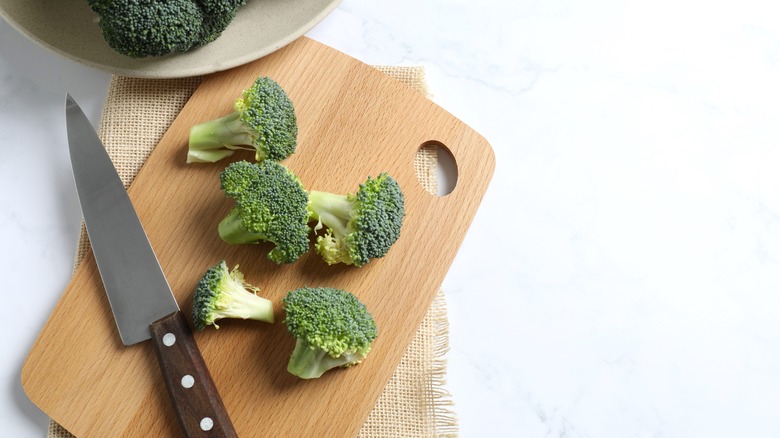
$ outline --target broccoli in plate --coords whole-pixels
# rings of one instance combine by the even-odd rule
[[[234,19],[240,7],[246,3],[246,0],[196,0],[201,8],[204,17],[199,44],[204,45],[212,42],[217,39]]]
[[[119,53],[135,58],[164,55],[173,52],[184,52],[200,44],[200,40],[203,29],[204,16],[202,11],[193,0],[121,0],[113,1],[88,0],[90,7],[99,14],[99,25],[105,40],[110,47]]]
[[[130,57],[139,58],[150,56],[162,56],[172,53],[185,52],[216,40],[234,19],[240,7],[245,4],[245,0],[87,0],[87,4],[98,16],[98,24],[108,45],[117,52]]]

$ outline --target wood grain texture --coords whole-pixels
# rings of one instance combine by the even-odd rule
[[[187,438],[236,438],[236,433],[231,421],[195,341],[190,328],[181,311],[178,311],[151,324],[152,340],[162,373],[164,382],[183,432]]]
[[[194,335],[239,436],[354,436],[370,412],[422,320],[459,248],[492,176],[495,163],[491,147],[481,135],[415,91],[360,62],[312,40],[303,38],[259,61],[206,77],[159,143],[128,191],[181,308],[188,312],[195,284],[206,269],[223,258],[231,265],[239,264],[248,281],[262,288],[261,294],[274,301],[277,324],[238,320],[221,322],[220,329],[198,332]],[[191,125],[229,113],[234,98],[262,74],[279,81],[295,104],[300,128],[298,151],[284,162],[311,189],[348,193],[367,177],[387,171],[397,179],[405,193],[407,213],[400,238],[386,256],[363,267],[328,266],[312,251],[291,265],[277,266],[266,259],[267,245],[229,246],[219,239],[215,227],[233,205],[220,192],[218,175],[227,163],[186,165],[187,136]],[[31,401],[78,437],[133,436],[178,437],[180,433],[151,345],[144,343],[125,348],[121,343],[91,254],[82,262],[32,348],[22,371],[22,383]],[[285,371],[294,342],[282,323],[281,300],[287,291],[306,285],[338,287],[351,291],[368,306],[376,320],[380,333],[368,358],[357,367],[329,372],[318,379],[303,382]],[[419,146],[434,141],[448,148],[457,162],[458,182],[449,196],[430,196],[417,181],[412,163]],[[232,159],[252,159],[252,153],[238,152]]]

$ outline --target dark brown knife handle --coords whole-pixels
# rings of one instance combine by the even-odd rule
[[[187,437],[237,437],[227,412],[195,341],[191,330],[180,310],[151,324],[152,338],[167,389],[174,406],[179,421]]]

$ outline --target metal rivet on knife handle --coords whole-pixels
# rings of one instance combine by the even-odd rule
[[[188,374],[183,377],[182,376],[181,383],[182,387],[189,389],[190,388],[194,385],[195,381],[193,377]]]
[[[237,436],[226,410],[219,396],[215,385],[195,342],[191,331],[182,313],[178,311],[151,324],[152,338],[159,361],[165,383],[170,396],[173,400],[179,422],[188,437],[206,436],[211,437],[233,437]]]
[[[169,347],[175,344],[176,338],[172,333],[167,333],[163,336],[162,341],[165,346]]]

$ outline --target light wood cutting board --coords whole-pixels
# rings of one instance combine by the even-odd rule
[[[486,190],[494,168],[494,156],[486,139],[415,91],[356,60],[304,37],[292,44],[256,62],[207,77],[168,130],[128,190],[180,307],[189,315],[194,285],[206,269],[221,260],[240,265],[247,279],[275,303],[276,324],[230,319],[195,336],[240,437],[274,436],[348,437],[356,435],[403,355],[442,282]],[[283,163],[298,174],[306,188],[343,193],[354,192],[362,180],[386,170],[398,180],[406,196],[407,213],[399,240],[385,257],[361,267],[327,266],[313,250],[293,264],[278,266],[265,259],[269,245],[230,246],[220,241],[215,227],[232,206],[219,189],[218,175],[227,163],[185,165],[188,133],[191,125],[229,113],[234,99],[259,76],[269,76],[279,82],[295,103],[300,129],[298,150]],[[126,347],[120,341],[93,257],[89,254],[74,275],[31,350],[22,370],[22,384],[31,401],[78,437],[164,437],[181,435],[149,342]],[[339,287],[353,292],[369,307],[380,331],[369,357],[359,366],[329,372],[319,379],[304,381],[289,374],[285,368],[295,342],[282,323],[281,300],[287,291],[306,285]],[[456,160],[458,175],[456,187],[448,196],[430,196],[418,182],[412,163],[419,147],[432,141],[449,149]],[[249,151],[230,158],[253,160]]]

